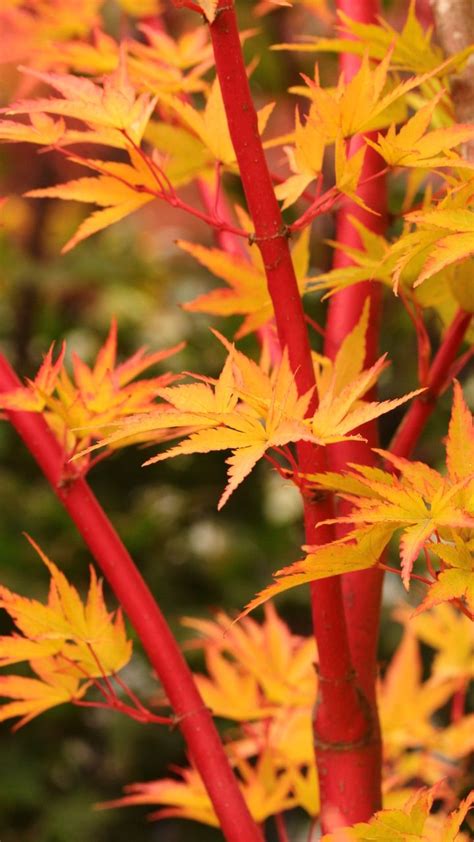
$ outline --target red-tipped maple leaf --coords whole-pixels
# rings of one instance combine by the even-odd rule
[[[53,363],[53,347],[50,348],[35,378],[26,382],[27,386],[3,393],[0,397],[0,408],[43,413],[47,422],[64,448],[67,455],[71,455],[104,435],[105,431],[119,419],[124,419],[138,412],[146,412],[156,407],[156,400],[160,389],[176,379],[175,375],[169,373],[133,382],[142,372],[180,350],[183,344],[147,355],[145,348],[141,348],[127,360],[117,365],[117,325],[113,319],[108,337],[99,352],[94,365],[90,368],[76,353],[72,354],[72,379],[64,366],[65,345]],[[123,439],[118,447],[141,439],[133,438]],[[87,458],[80,463],[83,470],[88,468],[90,462]]]

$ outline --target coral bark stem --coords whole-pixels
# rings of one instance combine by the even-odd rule
[[[215,21],[210,27],[216,65],[230,132],[236,154],[245,195],[255,229],[255,240],[261,252],[274,309],[278,334],[282,348],[287,347],[298,390],[301,394],[314,387],[315,381],[305,318],[288,245],[288,231],[283,222],[259,136],[257,121],[242,54],[234,6],[226,0],[221,1]],[[359,802],[364,786],[360,774],[361,757],[370,741],[373,726],[362,689],[356,683],[352,667],[339,578],[331,578],[312,584],[312,613],[319,654],[320,693],[314,719],[316,751],[321,796],[323,829],[369,817],[373,808],[360,811]],[[311,544],[331,541],[332,533],[327,527],[316,530],[316,523],[331,514],[328,503],[305,500],[306,541]],[[326,466],[324,450],[301,442],[298,448],[299,466],[304,473],[324,470]],[[316,396],[309,411],[315,408]]]
[[[359,773],[364,782],[359,801],[359,821],[365,811],[374,812],[381,808],[381,741],[375,690],[377,646],[378,639],[383,571],[373,568],[366,570],[347,574],[342,577],[342,592],[352,660],[358,681],[368,702],[373,725],[371,741],[362,755]],[[381,301],[380,285],[367,281],[353,285],[335,294],[330,300],[325,332],[325,354],[334,359],[343,340],[359,320],[365,301],[369,299],[369,323],[366,335],[366,351],[365,364],[368,368],[374,363],[378,353]],[[342,246],[361,247],[360,237],[352,220],[356,219],[376,233],[383,234],[386,224],[387,195],[384,176],[374,177],[385,166],[373,149],[367,148],[358,193],[365,203],[379,215],[372,214],[347,199],[337,215],[336,239]],[[349,462],[374,466],[375,459],[371,448],[378,445],[377,422],[372,422],[360,430],[368,442],[346,442],[337,444],[328,449],[328,467],[335,471],[343,471]],[[378,0],[337,0],[337,8],[361,23],[375,23],[380,10]],[[357,73],[361,62],[358,56],[345,53],[340,56],[340,69],[347,82]],[[334,269],[351,265],[352,261],[342,249],[335,252]],[[350,145],[352,155],[366,141],[357,136],[352,138]],[[347,515],[352,506],[342,500],[338,505],[338,515]],[[350,528],[344,524],[335,526],[337,537],[342,537]]]

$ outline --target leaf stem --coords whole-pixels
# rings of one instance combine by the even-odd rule
[[[446,331],[441,344],[430,366],[426,381],[427,390],[412,401],[393,438],[389,448],[394,455],[409,458],[428,419],[434,410],[439,396],[449,381],[450,371],[456,359],[457,354],[472,320],[472,314],[459,310]]]

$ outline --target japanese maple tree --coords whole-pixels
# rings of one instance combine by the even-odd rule
[[[174,0],[179,12],[153,0],[120,0],[125,36],[113,38],[100,0],[21,0],[7,3],[0,16],[10,36],[6,62],[22,64],[0,121],[0,141],[37,146],[69,180],[28,188],[26,197],[92,204],[61,250],[66,252],[155,201],[209,227],[213,246],[180,238],[177,247],[216,278],[216,287],[183,304],[186,312],[242,318],[233,335],[224,321],[208,336],[221,373],[147,371],[184,347],[141,349],[119,362],[115,319],[93,365],[74,352],[69,366],[65,345],[47,348],[36,375],[22,384],[3,355],[0,359],[0,408],[18,432],[80,532],[120,605],[109,613],[93,567],[86,600],[31,538],[51,578],[47,604],[0,587],[0,603],[17,628],[0,639],[0,666],[27,662],[35,677],[5,673],[0,676],[0,720],[21,717],[15,728],[62,702],[109,709],[145,723],[178,725],[191,762],[170,778],[127,785],[125,795],[101,806],[155,805],[152,818],[175,816],[218,827],[228,842],[263,842],[266,819],[273,817],[279,842],[290,842],[283,813],[297,807],[308,813],[309,831],[327,840],[412,839],[462,842],[472,798],[466,785],[468,756],[474,747],[472,718],[464,709],[472,674],[472,620],[474,616],[474,428],[464,376],[472,349],[474,222],[474,20],[464,0],[433,4],[397,3],[389,21],[382,18],[376,0],[337,1],[335,13],[325,0],[250,3],[260,27],[270,12],[303,25],[274,50],[315,58],[313,73],[296,74],[288,93],[300,99],[255,106],[251,90],[255,59],[246,67],[242,45],[257,34],[240,28],[232,0]],[[226,453],[227,483],[216,505],[220,511],[262,459],[301,495],[305,534],[301,558],[274,573],[274,581],[258,594],[249,582],[248,605],[235,604],[235,615],[184,619],[203,649],[206,673],[192,674],[156,601],[85,478],[89,471],[118,449],[138,444],[156,448],[144,464],[159,477],[159,462],[188,454]],[[390,296],[410,318],[417,348],[415,389],[378,398],[379,381],[392,361],[379,351],[383,299]],[[384,573],[424,586],[418,606],[396,610],[404,635],[382,678],[377,675],[377,645]],[[158,716],[118,675],[132,655],[121,611],[131,623],[163,688],[169,712]],[[442,467],[410,458],[439,397],[448,388],[453,399]],[[309,582],[313,637],[294,635],[269,599]],[[316,271],[313,255],[323,219],[334,219],[331,265]],[[380,448],[378,419],[397,408],[401,420],[391,442]],[[339,54],[339,73],[329,87],[319,61],[325,52]],[[436,650],[429,678],[422,675],[421,643]],[[434,714],[451,703],[451,723],[442,729]],[[219,734],[213,715],[233,723],[228,733]],[[258,342],[245,354],[239,340],[254,334]],[[0,213],[7,221],[12,200],[6,197]],[[262,622],[249,613],[264,603]]]

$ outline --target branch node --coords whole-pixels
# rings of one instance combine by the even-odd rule
[[[171,718],[170,730],[174,730],[186,719],[190,717],[205,711],[212,716],[213,712],[209,707],[205,705],[200,706],[195,708],[184,712],[180,714],[174,714]]]
[[[292,234],[290,227],[285,223],[283,223],[275,234],[264,236],[259,236],[254,232],[250,233],[248,237],[249,245],[257,244],[260,242],[270,241],[278,239],[282,237],[289,239],[291,238]]]

